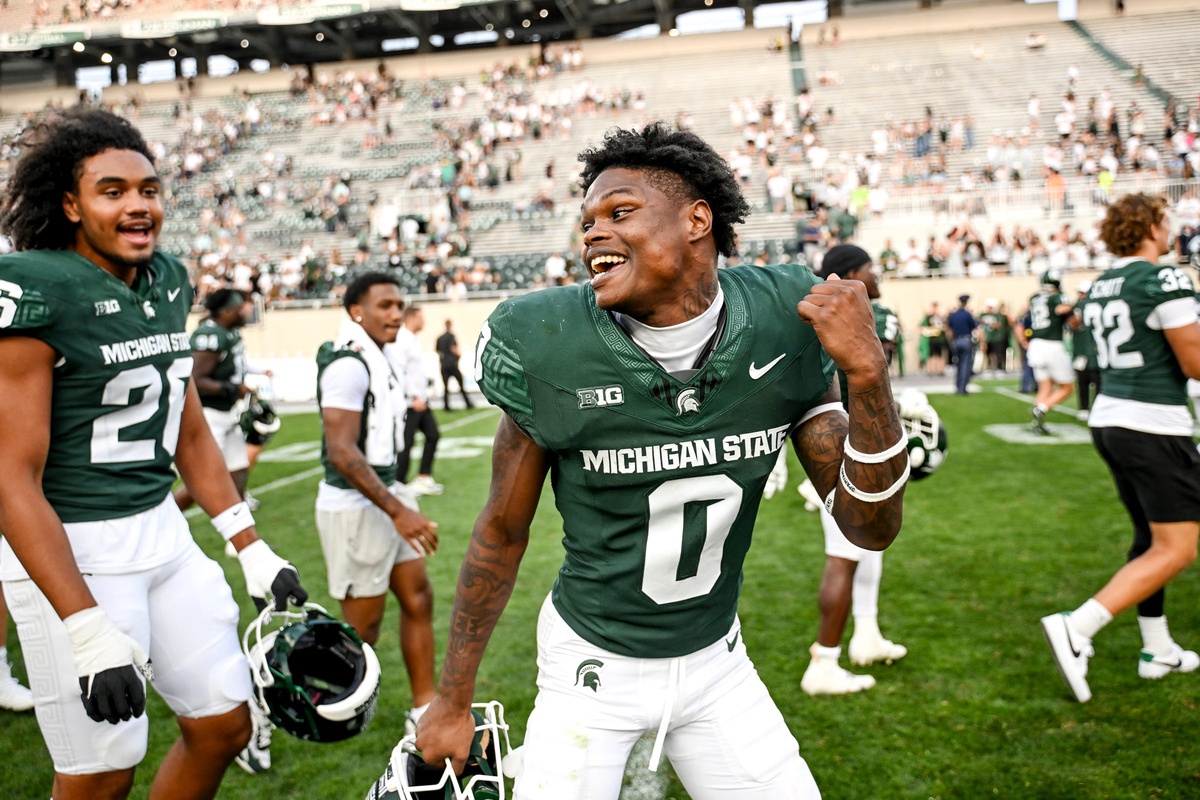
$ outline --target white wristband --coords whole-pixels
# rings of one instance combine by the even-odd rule
[[[845,470],[845,460],[840,465],[839,475],[841,486],[853,497],[863,502],[876,503],[889,499],[901,489],[907,481],[910,473],[910,462],[906,456],[903,472],[893,484],[883,491],[874,493],[863,491],[853,485],[849,479]]]
[[[852,447],[848,435],[844,444],[844,455],[857,463],[866,464],[878,464],[889,460],[906,449],[908,440],[904,436],[892,446],[883,451],[871,454],[863,453]]]
[[[239,533],[255,525],[255,521],[247,504],[243,501],[229,508],[212,518],[212,524],[226,542]]]

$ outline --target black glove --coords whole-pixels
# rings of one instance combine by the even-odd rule
[[[114,724],[141,716],[145,709],[145,689],[134,667],[130,665],[105,670],[89,677],[79,678],[84,708],[89,717],[96,722],[107,722]]]
[[[304,605],[308,598],[308,593],[301,585],[296,568],[290,564],[280,570],[271,584],[271,593],[275,600],[275,611],[282,611],[286,608],[289,597],[296,606]]]
[[[145,690],[138,673],[148,680],[153,678],[147,654],[136,641],[115,627],[106,614],[99,607],[91,607],[65,618],[64,623],[71,640],[77,674],[79,678],[83,704],[89,717],[96,722],[106,721],[112,724],[140,716],[145,711]]]
[[[255,601],[256,607],[269,596],[273,599],[276,611],[282,611],[286,608],[289,596],[297,606],[302,604],[308,599],[308,595],[299,582],[298,572],[294,566],[276,555],[264,541],[258,539],[238,552],[238,558],[243,568],[248,592]]]

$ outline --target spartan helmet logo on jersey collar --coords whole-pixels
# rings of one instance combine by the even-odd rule
[[[156,315],[156,312],[153,306],[149,300],[143,302],[142,307],[145,314],[148,319],[154,319]]]
[[[682,416],[693,413],[699,413],[700,409],[700,403],[696,396],[697,392],[697,388],[688,388],[681,391],[676,398],[675,403],[677,415]]]

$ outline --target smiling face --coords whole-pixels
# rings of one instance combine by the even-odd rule
[[[131,281],[136,267],[149,263],[153,255],[163,218],[159,179],[151,162],[142,154],[132,150],[107,149],[83,161],[74,191],[63,196],[63,210],[68,220],[78,225],[71,249],[123,280]]]
[[[404,304],[399,287],[389,282],[373,284],[361,298],[359,302],[351,306],[348,310],[352,318],[358,321],[369,337],[381,348],[384,344],[395,342],[402,323]]]
[[[589,188],[581,208],[583,236],[582,254],[599,308],[620,312],[648,325],[660,327],[681,323],[702,313],[716,295],[715,269],[716,257],[711,234],[712,213],[704,200],[687,201],[681,193],[665,192],[674,176],[666,175],[660,180],[646,170],[611,168],[601,173]]]

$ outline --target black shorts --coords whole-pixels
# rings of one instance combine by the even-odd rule
[[[1150,434],[1117,427],[1091,428],[1094,444],[1113,475],[1121,499],[1135,521],[1141,518],[1153,523],[1200,521],[1200,453],[1190,437]]]
[[[930,356],[936,357],[939,356],[943,357],[947,355],[949,349],[947,340],[943,338],[929,339],[929,346]]]

